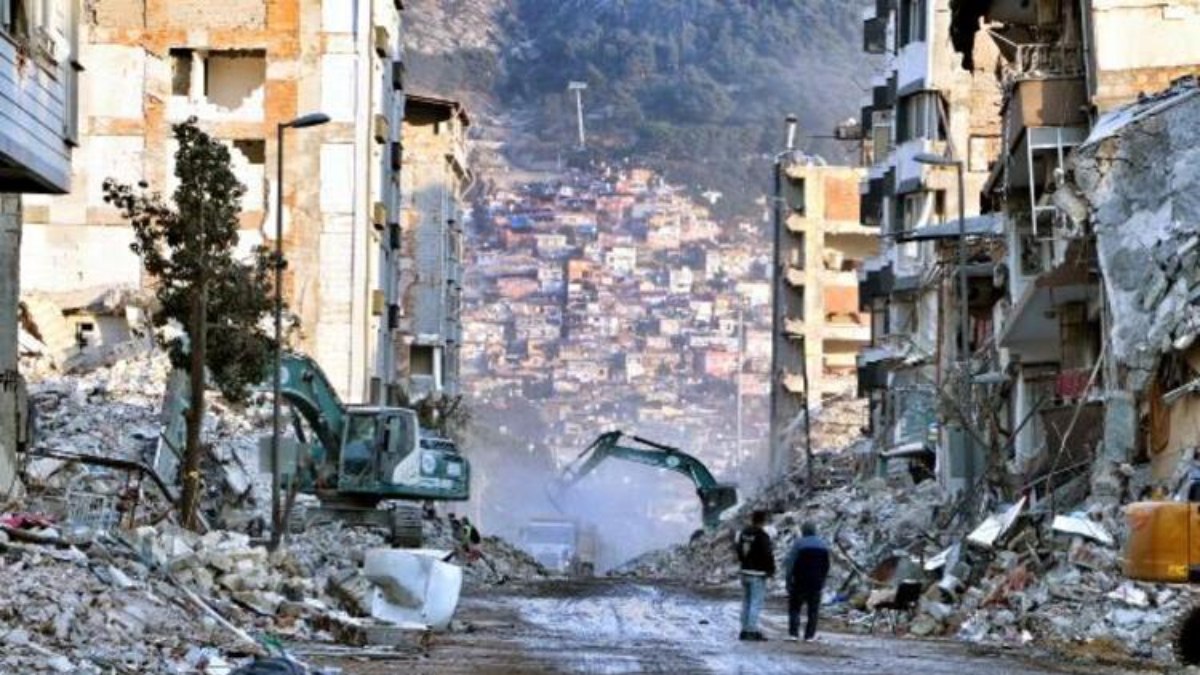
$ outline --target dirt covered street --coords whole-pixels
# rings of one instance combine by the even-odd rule
[[[737,642],[738,598],[733,590],[698,590],[679,585],[638,583],[614,579],[583,582],[547,582],[512,584],[475,592],[461,602],[458,617],[466,629],[394,650],[368,648],[355,655],[334,655],[322,649],[296,649],[314,663],[339,668],[347,675],[373,675],[385,673],[609,673],[920,673],[924,675],[1078,673],[1114,675],[1133,671],[1081,663],[1069,664],[1043,653],[978,648],[955,642],[891,638],[882,622],[875,637],[843,632],[822,634],[818,643],[794,643],[781,640],[786,628],[786,614],[780,599],[770,601],[763,617],[767,635],[776,638],[766,643]]]

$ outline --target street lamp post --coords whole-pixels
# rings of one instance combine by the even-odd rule
[[[956,170],[958,217],[957,262],[958,271],[960,348],[958,358],[962,372],[960,385],[961,391],[960,405],[965,414],[962,421],[964,436],[967,428],[966,412],[969,408],[970,391],[969,368],[970,361],[969,340],[969,317],[965,215],[965,200],[964,167],[962,161],[930,153],[920,153],[913,158],[918,163],[933,166],[952,167]],[[974,452],[968,447],[966,461],[967,472],[974,481]]]
[[[283,234],[283,204],[284,130],[290,128],[297,129],[323,125],[331,120],[324,113],[311,113],[277,125],[276,221],[274,249],[274,349],[271,455],[272,485],[272,525],[270,546],[272,550],[278,547],[282,537],[281,478],[281,384],[282,320],[282,276],[284,261],[282,244]]]

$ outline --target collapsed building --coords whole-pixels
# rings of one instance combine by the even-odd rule
[[[405,326],[431,316],[435,322],[458,323],[457,296],[447,294],[419,304],[405,301],[406,278],[432,265],[441,269],[463,242],[439,231],[420,235],[423,247],[403,246],[423,225],[403,215],[412,209],[401,182],[436,190],[457,182],[434,164],[406,165],[402,132],[415,126],[405,123],[405,63],[402,46],[402,1],[376,0],[368,3],[237,0],[215,4],[201,0],[103,0],[89,4],[79,23],[79,52],[88,69],[69,69],[81,79],[81,95],[71,98],[70,143],[76,144],[68,194],[27,198],[20,278],[23,290],[58,301],[84,345],[111,339],[108,320],[85,318],[71,298],[87,288],[96,297],[112,290],[141,292],[152,287],[131,247],[134,232],[115,207],[104,202],[103,183],[108,177],[133,185],[142,180],[168,196],[177,185],[170,125],[192,118],[230,148],[234,172],[247,189],[242,204],[239,252],[274,244],[278,225],[287,262],[283,283],[294,346],[318,360],[343,398],[377,403],[427,395],[431,388],[408,377],[411,348],[422,370],[428,361],[419,338],[430,331]],[[459,191],[455,188],[427,217],[444,229],[459,221]],[[445,133],[460,171],[465,167],[465,123]],[[314,111],[324,113],[330,121],[308,129],[290,123]],[[461,106],[445,101],[463,119]],[[426,341],[442,340],[442,328]]]
[[[945,218],[901,226],[902,201],[885,179],[864,183],[864,192],[893,241],[929,241],[908,269],[912,282],[885,264],[895,256],[892,248],[862,276],[863,296],[877,314],[872,348],[859,357],[860,389],[873,400],[877,453],[885,459],[912,452],[933,457],[944,487],[961,491],[986,481],[1009,499],[1023,493],[1042,500],[1057,493],[1063,504],[1114,492],[1112,468],[1125,462],[1141,467],[1154,460],[1154,476],[1166,490],[1183,450],[1195,444],[1185,431],[1189,398],[1176,389],[1190,381],[1185,350],[1190,347],[1187,276],[1193,259],[1169,255],[1188,242],[1175,222],[1188,220],[1186,192],[1192,175],[1174,169],[1183,149],[1171,145],[1172,134],[1188,134],[1189,81],[1156,96],[1200,63],[1198,3],[1104,3],[902,0],[897,4],[882,1],[863,29],[867,47],[893,52],[899,79],[913,58],[905,41],[924,20],[938,48],[922,51],[937,64],[961,56],[962,72],[974,72],[973,87],[993,71],[998,108],[991,108],[990,134],[978,134],[916,160],[945,175],[937,164],[955,166],[966,175],[964,220]],[[912,154],[885,122],[906,116],[903,96],[888,89],[870,107],[877,156],[899,163]],[[953,130],[965,125],[951,92],[940,119]],[[1128,32],[1133,25],[1162,37],[1130,46]],[[969,108],[970,127],[989,112],[975,95]],[[1161,127],[1152,148],[1128,138]],[[1145,157],[1135,168],[1120,169],[1125,152]],[[954,189],[936,187],[935,204],[954,197]],[[918,334],[895,323],[904,312]],[[923,375],[916,384],[906,375],[916,368]],[[1158,271],[1142,269],[1152,259]]]

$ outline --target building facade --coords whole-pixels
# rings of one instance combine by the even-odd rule
[[[962,486],[971,480],[982,461],[958,447],[961,435],[941,412],[940,392],[954,379],[953,366],[961,352],[961,303],[956,301],[957,217],[960,210],[969,217],[980,214],[980,193],[1001,134],[996,115],[1000,98],[987,70],[995,59],[996,47],[982,41],[973,46],[975,71],[962,69],[950,43],[950,0],[879,0],[864,21],[864,50],[884,56],[884,73],[878,76],[862,120],[871,169],[861,188],[861,222],[880,231],[881,250],[860,272],[862,309],[872,314],[872,345],[858,356],[859,391],[870,399],[871,427],[882,470],[911,468],[936,473],[945,484]],[[964,189],[959,192],[956,168],[927,163],[931,157],[961,167]],[[971,331],[967,352],[985,339]],[[987,272],[985,264],[972,272],[972,279]]]
[[[470,121],[460,103],[435,97],[409,94],[404,123],[404,160],[401,172],[402,205],[395,233],[401,254],[383,282],[389,287],[388,312],[392,320],[380,339],[385,344],[375,367],[391,401],[413,403],[430,397],[457,396],[460,392],[460,364],[464,237],[464,194],[473,180],[466,159],[466,135]]]
[[[16,467],[16,450],[26,442],[27,418],[23,381],[18,372],[18,339],[20,280],[20,252],[24,226],[23,201],[27,195],[62,194],[71,189],[70,160],[78,139],[76,104],[78,99],[77,76],[82,64],[78,48],[79,4],[71,1],[37,2],[30,0],[10,0],[0,4],[0,84],[0,106],[5,120],[0,125],[0,500],[19,489]]]
[[[782,286],[785,340],[782,345],[782,389],[797,400],[783,406],[785,411],[800,411],[805,387],[799,364],[805,364],[811,406],[831,399],[855,394],[855,355],[871,341],[870,313],[860,312],[858,274],[866,259],[878,252],[877,230],[863,226],[859,218],[859,185],[865,174],[864,169],[823,165],[809,161],[797,161],[784,165],[786,216],[782,233],[784,278]]]
[[[22,280],[28,290],[51,294],[87,289],[140,288],[144,282],[138,259],[129,249],[133,231],[115,209],[104,203],[102,185],[107,177],[133,183],[142,180],[168,194],[174,187],[171,124],[195,117],[206,131],[231,145],[235,170],[247,188],[243,203],[241,248],[274,244],[276,203],[283,204],[286,302],[295,319],[291,346],[315,356],[340,394],[352,401],[372,400],[371,375],[377,354],[379,327],[387,320],[374,301],[382,268],[391,254],[386,225],[398,220],[400,139],[404,100],[400,1],[386,0],[361,2],[281,0],[114,0],[94,4],[79,47],[89,67],[82,75],[80,147],[73,168],[74,190],[65,196],[27,201]],[[276,176],[278,125],[319,110],[332,118],[328,125],[284,131],[282,195]]]
[[[1100,455],[1120,464],[1150,457],[1143,451],[1168,445],[1160,426],[1144,439],[1137,427],[1165,417],[1159,390],[1173,379],[1159,369],[1171,360],[1172,350],[1154,346],[1135,359],[1125,354],[1110,328],[1127,316],[1111,276],[1117,271],[1103,259],[1104,230],[1110,233],[1109,253],[1120,231],[1133,227],[1147,242],[1159,235],[1158,223],[1137,223],[1132,211],[1114,220],[1103,197],[1075,175],[1079,151],[1085,149],[1103,116],[1119,106],[1136,105],[1127,115],[1145,114],[1136,102],[1167,89],[1180,76],[1196,73],[1200,58],[1200,2],[1056,3],[997,1],[962,3],[952,15],[951,35],[958,50],[965,51],[981,41],[997,45],[996,82],[1002,92],[1000,119],[1003,136],[981,197],[1003,234],[994,247],[996,292],[990,302],[993,348],[977,357],[1006,382],[999,392],[978,391],[979,403],[1000,409],[1010,441],[988,438],[993,467],[1003,463],[1013,481],[1044,493],[1062,488],[1085,474]],[[1169,166],[1172,158],[1163,148],[1160,161]],[[1122,248],[1137,250],[1131,239],[1119,242]],[[1154,39],[1131,39],[1131,35],[1153,35]],[[1082,158],[1095,153],[1093,141]],[[1138,330],[1150,332],[1149,321]]]
[[[1154,389],[1175,381],[1162,372],[1171,335],[1131,356],[1116,327],[1132,303],[1153,309],[1162,298],[1122,299],[1118,267],[1104,254],[1105,238],[1124,231],[1134,212],[1113,212],[1109,193],[1095,191],[1109,165],[1096,161],[1098,133],[1118,137],[1123,118],[1102,116],[1125,104],[1124,118],[1143,118],[1191,96],[1186,89],[1151,97],[1200,64],[1200,2],[1108,2],[880,0],[864,22],[864,48],[887,56],[888,68],[863,116],[875,163],[863,188],[863,221],[883,228],[881,255],[860,276],[862,303],[874,313],[872,345],[859,356],[859,388],[871,398],[873,430],[881,466],[930,469],[951,490],[972,490],[984,481],[1041,497],[1092,483],[1092,495],[1116,465],[1146,457],[1146,448],[1171,446],[1162,423],[1172,415]],[[917,124],[911,97],[922,89],[937,92],[940,113]],[[963,221],[955,214],[954,162],[964,173]],[[1137,236],[1149,242],[1161,229],[1148,215]],[[1121,249],[1139,250],[1135,238],[1119,242]],[[1155,35],[1154,40],[1131,40],[1130,35]],[[1186,348],[1184,330],[1176,342]]]

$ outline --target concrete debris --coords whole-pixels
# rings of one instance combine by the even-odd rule
[[[1200,210],[1194,196],[1200,150],[1193,144],[1196,122],[1200,117],[1200,98],[1194,81],[1183,81],[1151,101],[1133,104],[1109,113],[1099,121],[1088,140],[1072,156],[1073,175],[1083,197],[1088,202],[1108,304],[1112,307],[1111,350],[1118,363],[1146,373],[1152,370],[1161,354],[1189,348],[1200,331],[1200,310],[1193,301],[1200,289],[1200,280],[1195,273],[1200,232]]]
[[[735,586],[738,579],[731,538],[750,510],[764,508],[775,513],[776,550],[781,559],[804,521],[812,521],[832,547],[832,566],[823,611],[836,621],[866,630],[876,606],[893,599],[900,581],[919,580],[924,590],[912,618],[901,612],[898,620],[903,631],[916,636],[954,636],[970,642],[1017,646],[1033,643],[1051,647],[1078,645],[1112,636],[1132,654],[1170,661],[1173,624],[1183,609],[1200,600],[1200,592],[1189,587],[1127,581],[1121,574],[1117,545],[1125,534],[1120,509],[1094,505],[1068,515],[1051,515],[1042,503],[1031,505],[1024,499],[984,517],[969,517],[961,502],[943,495],[933,480],[907,486],[872,479],[811,493],[797,487],[802,471],[746,504],[738,517],[686,545],[646,555],[617,570],[619,574],[651,578],[683,578],[716,585]],[[771,593],[784,594],[782,575],[777,575]]]
[[[997,541],[1006,535],[1011,529],[1026,504],[1026,498],[1023,497],[1020,501],[1010,507],[1004,513],[990,516],[967,536],[967,542],[986,549],[992,549]]]
[[[1053,531],[1070,535],[1078,535],[1110,547],[1115,543],[1113,537],[1098,524],[1078,515],[1065,516],[1059,515],[1054,518],[1051,527]]]
[[[212,529],[203,535],[173,526],[167,496],[125,471],[64,458],[84,455],[156,466],[162,396],[171,366],[162,354],[144,353],[78,374],[42,370],[29,386],[38,421],[38,436],[22,468],[30,489],[20,511],[0,514],[0,560],[8,580],[0,589],[0,672],[74,672],[228,673],[262,651],[255,636],[267,633],[282,639],[317,643],[343,640],[356,644],[385,626],[371,615],[376,590],[361,572],[365,550],[387,546],[383,531],[323,525],[290,535],[282,549],[272,554],[248,533],[264,522],[269,503],[269,478],[252,470],[259,436],[269,427],[269,407],[256,403],[237,409],[213,395],[203,437],[209,451],[202,466],[206,478],[201,509]],[[488,536],[482,544],[483,559],[464,566],[460,573],[468,587],[536,577],[545,573],[530,557],[501,540]],[[433,548],[455,550],[447,522],[431,515],[425,522],[425,538]],[[74,536],[85,526],[90,535],[85,539]]]

